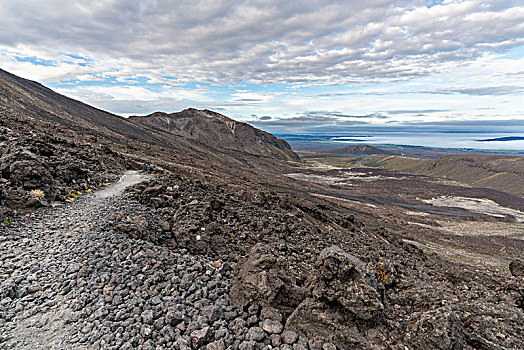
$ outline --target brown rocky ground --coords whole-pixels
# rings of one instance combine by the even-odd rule
[[[9,114],[4,112],[0,121],[0,189],[0,220],[6,219],[11,209],[22,209],[44,207],[56,201],[62,202],[72,195],[91,191],[106,182],[114,180],[125,169],[133,166],[133,162],[128,161],[120,154],[112,150],[106,145],[94,145],[80,142],[73,137],[61,137],[57,134],[43,133],[35,127],[36,122],[22,115]]]
[[[493,199],[504,199],[520,209],[520,202],[513,203],[509,194],[444,185],[431,178],[382,172],[378,175],[367,168],[363,179],[337,183],[332,170],[305,168],[288,168],[289,174],[317,175],[296,180],[276,174],[262,182],[219,182],[215,179],[205,180],[165,174],[147,184],[136,186],[129,194],[138,201],[155,209],[162,217],[162,233],[145,233],[148,239],[159,244],[185,248],[194,253],[240,262],[231,293],[240,306],[249,305],[250,300],[281,310],[288,328],[335,344],[340,348],[393,348],[397,346],[441,348],[509,348],[521,346],[523,337],[521,324],[522,310],[517,307],[522,293],[522,278],[511,274],[508,268],[509,262],[519,257],[522,250],[522,237],[514,218],[486,216],[460,208],[435,206],[421,200],[442,195],[465,195],[459,189],[471,196],[481,193]],[[457,235],[441,222],[459,225],[492,224],[499,228],[514,227],[515,235],[494,234],[481,236],[471,229],[468,235]],[[134,232],[128,221],[122,225],[123,232]],[[335,257],[327,258],[331,253],[323,249],[339,246],[343,251],[333,248]],[[447,334],[448,339],[441,343],[442,334]],[[325,270],[326,259],[331,265]]]
[[[302,151],[298,153],[311,163],[318,162],[325,164],[335,165],[340,168],[357,167],[378,168],[401,172],[407,174],[423,175],[443,179],[450,182],[456,181],[463,185],[479,188],[488,188],[498,191],[509,192],[520,196],[524,196],[524,183],[521,179],[524,175],[524,156],[470,154],[460,154],[446,155],[434,160],[431,156],[424,157],[424,153],[431,155],[433,151],[421,149],[417,152],[417,156],[403,156],[388,154],[380,154],[381,149],[368,149],[368,154],[345,148],[332,150]]]

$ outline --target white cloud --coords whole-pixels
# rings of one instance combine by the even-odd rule
[[[132,68],[134,73],[156,71],[187,80],[210,81],[257,81],[292,82],[345,81],[348,77],[370,79],[381,78],[390,79],[442,71],[450,59],[472,60],[487,51],[520,44],[524,34],[524,7],[509,1],[449,1],[427,9],[425,1],[408,0],[394,6],[388,1],[349,2],[345,1],[285,2],[273,0],[261,1],[128,1],[120,0],[91,2],[47,0],[16,1],[0,0],[0,20],[6,30],[0,31],[0,45],[12,47],[36,47],[41,55],[53,57],[53,52],[84,52],[96,62],[117,59],[124,67]],[[442,51],[452,55],[441,56]]]
[[[322,0],[303,2],[268,0],[186,0],[176,1],[154,0],[100,0],[88,2],[77,0],[0,0],[0,67],[18,75],[60,87],[61,92],[118,113],[128,114],[147,112],[157,109],[172,111],[179,107],[228,108],[244,118],[255,111],[276,117],[286,113],[292,115],[310,110],[342,111],[347,114],[367,114],[394,109],[455,109],[454,115],[475,118],[477,107],[496,107],[497,112],[510,117],[519,116],[518,97],[524,75],[524,5],[520,1],[502,0],[447,0],[429,9],[425,0],[408,0],[393,2],[385,0],[343,1]],[[262,93],[249,85],[283,83],[288,86],[278,91]],[[310,90],[340,92],[313,98]],[[429,121],[450,115],[443,112],[425,116]],[[517,57],[507,55],[510,49],[517,50]],[[398,120],[416,117],[395,115]],[[515,94],[507,96],[515,86]],[[496,112],[485,112],[494,117]]]

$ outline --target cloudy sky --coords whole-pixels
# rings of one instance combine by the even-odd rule
[[[273,132],[322,132],[350,130],[354,126],[415,126],[486,125],[487,129],[499,124],[522,130],[524,115],[524,3],[520,0],[461,1],[317,0],[306,1],[148,0],[103,0],[89,1],[67,0],[0,0],[0,68],[44,84],[64,94],[121,115],[145,114],[158,110],[173,112],[189,107],[208,108]]]

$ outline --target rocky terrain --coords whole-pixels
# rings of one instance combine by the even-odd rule
[[[190,139],[198,141],[215,148],[234,150],[283,160],[300,161],[299,157],[293,152],[287,142],[261,130],[257,129],[246,123],[238,122],[221,114],[208,110],[198,110],[190,108],[179,112],[170,114],[158,112],[145,116],[138,116],[130,117],[129,120]]]
[[[274,317],[276,311],[253,304],[245,311],[232,306],[228,295],[233,270],[228,262],[188,254],[185,250],[167,249],[142,240],[130,239],[113,231],[111,219],[115,214],[140,216],[142,220],[154,228],[159,220],[146,208],[122,198],[120,190],[109,189],[85,197],[67,206],[34,214],[18,221],[14,225],[1,227],[1,242],[0,268],[2,279],[0,294],[0,349],[105,348],[224,349],[228,347],[247,349],[267,347],[272,343],[301,344],[307,347],[307,340],[292,332],[282,333],[282,325],[277,329],[278,322],[274,322],[271,329],[260,322],[265,313]]]
[[[260,192],[255,188],[241,192],[232,188],[218,187],[185,178],[162,177],[145,185],[137,186],[129,192],[132,197],[155,209],[162,217],[163,233],[134,228],[137,224],[126,218],[120,225],[121,232],[133,235],[140,231],[149,240],[163,245],[187,248],[190,252],[239,262],[231,293],[236,306],[246,308],[250,301],[279,310],[286,321],[284,327],[314,339],[332,343],[342,349],[357,348],[395,348],[395,344],[402,348],[494,348],[498,346],[515,349],[521,346],[523,337],[521,324],[522,310],[518,306],[522,297],[522,279],[508,270],[498,270],[494,277],[490,271],[466,265],[449,263],[434,254],[427,255],[387,229],[377,227],[373,219],[329,202],[272,192]],[[449,334],[447,343],[440,343],[441,337],[433,334]],[[515,322],[493,322],[497,317],[507,320],[516,317]],[[513,336],[503,333],[507,326],[514,330]],[[491,319],[489,313],[509,312]],[[500,343],[499,338],[512,343]]]
[[[500,191],[464,187],[437,179],[376,169],[344,169],[329,165],[284,163],[278,155],[274,158],[205,144],[115,116],[63,97],[37,84],[0,72],[1,174],[3,221],[0,226],[0,349],[76,348],[219,349],[514,349],[524,348],[524,264],[520,257],[522,238],[515,212],[524,210],[523,198]],[[428,201],[440,195],[488,198],[498,205],[512,209],[500,216],[484,215],[464,207],[450,207]],[[459,224],[470,228],[475,226],[517,229],[514,234],[460,235],[443,231],[449,227],[454,232]]]
[[[311,161],[318,160],[327,164],[346,167],[357,167],[361,166],[379,168],[412,174],[430,176],[459,182],[465,185],[478,188],[487,188],[524,196],[524,183],[522,179],[524,175],[524,157],[517,156],[469,154],[445,156],[437,159],[428,159],[402,156],[375,151],[367,154],[346,152],[339,150],[326,150],[302,153],[302,157]]]
[[[29,120],[19,119],[12,119],[3,113],[0,124],[0,220],[6,219],[11,209],[36,208],[46,206],[55,201],[63,201],[86,191],[90,191],[104,183],[113,179],[131,164],[120,155],[114,152],[106,146],[96,146],[79,143],[75,141],[57,137],[51,134],[43,134],[33,129]]]
[[[87,190],[92,191],[99,185],[115,179],[126,169],[143,169],[146,163],[158,163],[167,162],[179,169],[206,169],[210,172],[231,173],[231,169],[247,168],[253,172],[269,171],[278,166],[271,158],[225,150],[218,150],[170,133],[151,129],[60,95],[37,83],[19,78],[0,69],[0,220],[6,219],[10,210],[42,206],[73,197]]]

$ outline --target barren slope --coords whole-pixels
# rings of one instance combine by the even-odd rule
[[[227,149],[245,152],[257,155],[284,160],[299,161],[299,157],[293,152],[286,141],[279,139],[268,133],[253,127],[249,124],[238,122],[221,114],[207,110],[198,110],[191,108],[177,113],[170,114],[157,112],[147,116],[139,117],[137,116],[128,118],[137,123],[153,127],[158,130],[165,131],[204,143],[215,148]]]
[[[457,182],[474,187],[487,188],[510,193],[515,195],[524,196],[524,157],[514,156],[482,155],[476,154],[444,156],[438,159],[430,159],[414,158],[392,155],[373,154],[369,155],[343,154],[337,154],[331,157],[323,152],[316,153],[308,153],[307,157],[310,161],[317,158],[323,162],[339,166],[343,165],[353,167],[363,166],[379,168],[435,177]]]

